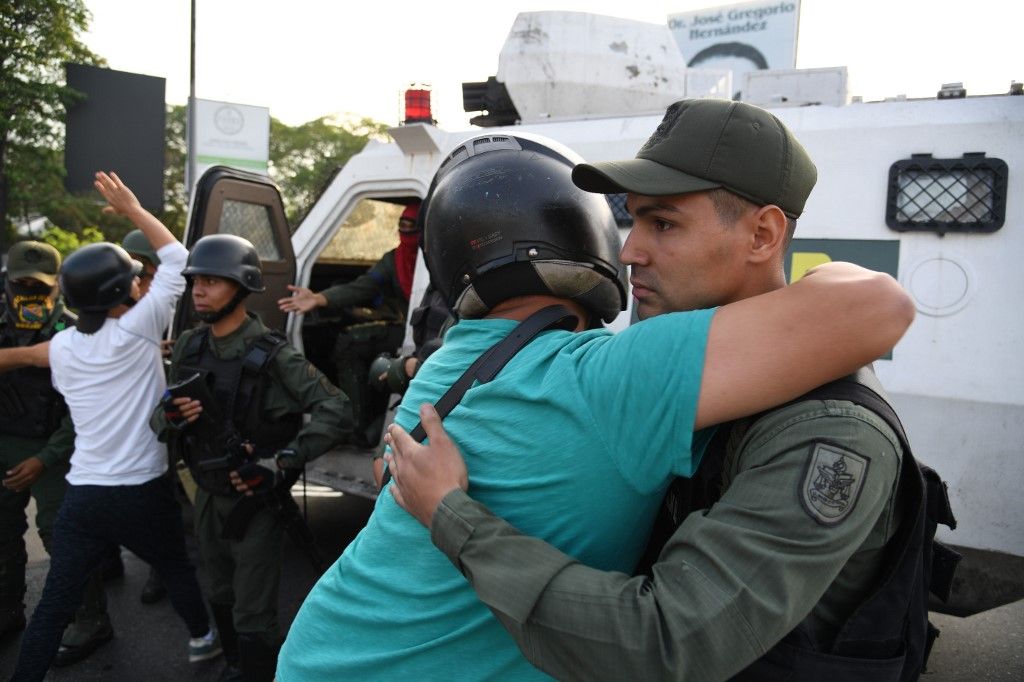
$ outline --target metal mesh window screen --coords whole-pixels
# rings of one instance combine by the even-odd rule
[[[404,208],[403,205],[371,199],[363,199],[353,209],[325,249],[321,252],[319,260],[347,263],[371,265],[375,263],[387,252],[397,246],[399,241],[397,227],[399,218]]]
[[[220,220],[219,232],[243,237],[253,243],[261,260],[270,261],[278,261],[282,259],[276,239],[268,206],[227,199],[223,204]]]
[[[966,231],[989,232],[999,229],[1005,220],[1007,166],[1002,160],[985,158],[984,154],[968,154],[960,159],[934,159],[929,155],[916,155],[909,160],[898,161],[891,167],[886,215],[886,223],[894,230],[928,230],[943,234],[949,231]]]
[[[632,226],[633,220],[626,208],[626,204],[627,194],[618,194],[606,195],[606,198],[615,218],[616,224],[621,228],[627,228]]]

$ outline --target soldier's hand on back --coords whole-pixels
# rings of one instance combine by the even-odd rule
[[[397,503],[429,529],[435,510],[446,495],[456,489],[468,490],[468,473],[465,463],[457,446],[444,430],[439,416],[433,406],[425,404],[420,407],[420,416],[428,441],[427,445],[418,444],[406,431],[396,424],[389,425],[385,441],[393,450],[385,456],[393,479],[390,490]]]

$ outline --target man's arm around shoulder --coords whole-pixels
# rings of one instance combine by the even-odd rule
[[[799,396],[813,388],[857,370],[889,351],[904,334],[914,317],[914,306],[909,296],[892,277],[847,263],[830,263],[814,269],[793,285],[718,308],[710,326],[695,429],[753,414]]]

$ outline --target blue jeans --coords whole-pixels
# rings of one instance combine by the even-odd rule
[[[167,477],[162,476],[143,484],[122,486],[69,485],[55,525],[51,563],[42,595],[23,636],[18,662],[13,681],[42,680],[58,649],[64,628],[73,618],[89,575],[100,564],[109,545],[122,545],[155,568],[166,586],[172,605],[185,622],[192,637],[199,637],[209,632],[209,620],[193,566],[186,552],[181,510],[173,495],[172,484]],[[182,655],[187,653],[182,641]]]

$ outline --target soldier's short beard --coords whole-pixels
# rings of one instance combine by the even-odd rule
[[[205,312],[196,311],[196,317],[201,321],[208,324],[212,324],[217,322],[231,314],[250,292],[240,286],[230,301],[220,310]]]

